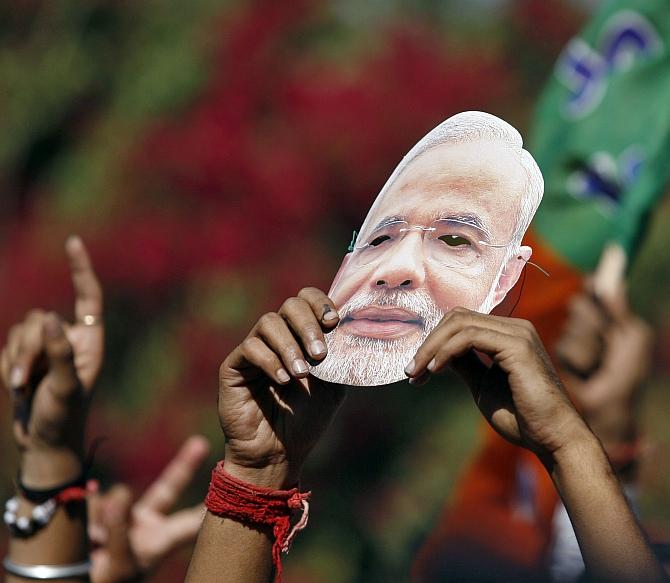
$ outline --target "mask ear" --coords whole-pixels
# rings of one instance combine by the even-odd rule
[[[497,306],[504,299],[507,294],[517,282],[523,269],[533,253],[531,247],[525,246],[521,246],[516,254],[509,259],[502,272],[499,279],[495,290],[493,307]]]

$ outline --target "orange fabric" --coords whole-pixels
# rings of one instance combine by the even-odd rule
[[[552,518],[557,500],[557,496],[547,473],[534,455],[505,441],[486,425],[482,446],[458,483],[451,504],[446,507],[435,530],[431,533],[418,554],[413,568],[413,579],[417,581],[439,580],[438,572],[447,557],[455,557],[462,562],[470,556],[473,568],[480,568],[482,558],[499,566],[504,565],[530,573],[538,573],[543,568],[545,554],[550,542]],[[535,233],[529,232],[526,243],[533,248],[532,260],[549,273],[549,278],[529,264],[526,270],[525,281],[521,280],[495,313],[508,316],[520,295],[518,304],[511,315],[530,320],[536,327],[545,345],[550,349],[559,337],[566,317],[566,307],[569,299],[582,288],[582,274],[562,261]],[[532,516],[520,515],[516,505],[519,491],[518,472],[522,465],[526,472],[532,474]]]

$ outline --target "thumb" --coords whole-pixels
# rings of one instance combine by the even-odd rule
[[[118,581],[125,581],[130,580],[138,574],[138,568],[131,548],[130,539],[132,495],[128,487],[124,485],[115,485],[106,496],[105,505],[102,514],[102,520],[107,531],[108,535],[106,547],[110,558],[111,567],[116,576]]]
[[[628,315],[628,307],[625,275],[628,262],[626,252],[620,245],[611,243],[605,247],[592,279],[591,287],[596,298],[603,306],[608,314],[616,321],[624,320]]]
[[[50,313],[45,318],[42,331],[49,367],[49,372],[52,381],[50,385],[51,390],[56,397],[62,399],[68,399],[79,387],[79,383],[74,362],[73,349],[66,336],[62,323],[56,314]]]

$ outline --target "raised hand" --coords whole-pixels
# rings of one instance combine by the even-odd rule
[[[68,325],[58,315],[38,310],[31,311],[23,322],[10,329],[8,340],[0,358],[0,370],[3,382],[10,392],[15,408],[14,435],[22,454],[22,476],[25,483],[37,487],[43,482],[59,481],[62,473],[71,478],[79,472],[83,447],[85,416],[92,389],[100,369],[103,355],[104,335],[102,324],[102,292],[82,240],[72,236],[66,244],[75,293],[75,324]]]
[[[448,365],[462,376],[469,386],[479,408],[489,423],[507,440],[530,449],[544,458],[553,455],[560,448],[588,431],[586,425],[572,405],[551,364],[548,356],[532,324],[524,320],[486,315],[456,307],[448,313],[421,346],[406,371],[410,378],[421,381],[429,374],[441,372]],[[486,365],[474,351],[482,353],[491,359],[491,365]]]
[[[624,282],[619,280],[614,294],[601,299],[586,291],[575,299],[561,339],[558,345],[561,360],[565,367],[563,375],[568,391],[592,429],[607,447],[632,442],[636,437],[636,407],[644,381],[650,370],[653,340],[652,328],[632,311],[628,304]],[[582,353],[588,352],[584,338],[588,344],[600,346],[596,366],[591,369],[588,375],[579,374],[580,366],[574,362],[573,355],[582,348]]]
[[[314,288],[304,288],[297,296],[286,300],[277,313],[269,313],[262,316],[244,341],[225,359],[220,369],[219,400],[218,404],[220,423],[226,438],[225,451],[226,471],[242,479],[264,485],[281,486],[294,485],[307,455],[330,422],[344,395],[343,387],[327,384],[309,374],[306,361],[317,362],[326,357],[327,351],[323,333],[335,327],[339,319],[332,301],[322,292]]]
[[[408,376],[420,380],[449,366],[458,372],[468,384],[479,408],[489,423],[507,440],[530,449],[544,462],[569,514],[591,580],[630,583],[641,581],[667,581],[622,493],[620,486],[600,444],[570,402],[532,325],[522,320],[484,315],[457,308],[449,312],[426,340],[406,369]],[[484,364],[475,351],[482,353],[492,361],[490,365]]]
[[[92,563],[91,579],[93,583],[122,583],[134,580],[154,569],[177,548],[195,541],[204,513],[202,505],[168,514],[209,453],[209,442],[203,437],[195,435],[189,438],[157,479],[134,504],[129,490],[124,486],[116,486],[106,493],[90,499],[89,508],[89,537],[95,547],[91,555]]]

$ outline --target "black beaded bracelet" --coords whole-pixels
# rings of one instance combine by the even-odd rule
[[[29,488],[22,483],[20,473],[17,475],[16,484],[16,488],[23,498],[34,504],[39,505],[55,497],[64,490],[70,488],[85,488],[88,478],[90,467],[86,465],[78,477],[70,481],[49,489],[41,490]]]
[[[86,488],[95,455],[100,445],[105,441],[106,437],[97,437],[93,441],[82,465],[82,472],[78,477],[68,482],[46,490],[28,488],[23,483],[21,479],[20,470],[17,474],[16,483],[16,488],[23,498],[34,504],[40,505],[56,496],[62,491],[69,488]]]

